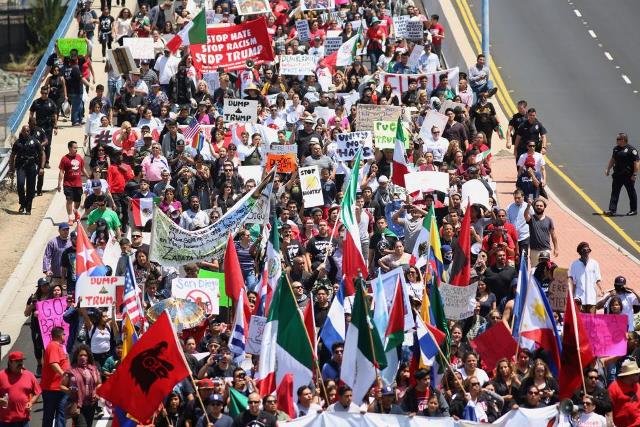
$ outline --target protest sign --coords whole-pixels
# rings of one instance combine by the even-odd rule
[[[258,101],[253,100],[224,98],[223,107],[224,123],[235,122],[245,123],[257,121],[257,113]]]
[[[465,109],[465,103],[455,102],[451,100],[445,100],[442,104],[440,109],[440,113],[445,114],[445,111],[449,108],[453,109],[458,108],[458,107],[464,111]]]
[[[189,46],[195,68],[202,73],[215,71],[222,66],[227,72],[246,68],[246,60],[250,59],[257,65],[275,60],[270,38],[267,31],[266,18],[263,17],[237,25],[222,27],[207,27],[207,44],[193,44]]]
[[[269,170],[277,165],[278,172],[291,173],[295,172],[297,165],[297,146],[293,145],[272,144],[268,153],[265,168]]]
[[[231,298],[226,294],[225,285],[225,280],[224,273],[220,272],[213,272],[208,270],[200,269],[198,274],[198,278],[203,279],[213,279],[217,280],[218,286],[218,292],[219,296],[218,301],[219,307],[231,307],[232,303]]]
[[[473,315],[476,303],[477,282],[467,286],[456,286],[446,283],[442,283],[439,289],[441,294],[443,304],[446,318],[450,320],[463,320]]]
[[[341,47],[342,43],[342,38],[340,37],[327,37],[325,41],[325,55],[329,55],[332,53],[336,52]]]
[[[466,206],[467,203],[474,204],[478,204],[483,206],[487,209],[491,208],[490,207],[489,200],[489,193],[487,189],[483,183],[478,179],[472,179],[467,181],[462,185],[461,196],[462,202],[462,206]]]
[[[547,296],[550,306],[553,311],[557,311],[564,312],[566,308],[567,292],[568,270],[565,268],[556,268],[554,271],[554,276],[552,281],[549,285],[547,292]],[[537,260],[533,260],[533,262],[537,262]]]
[[[335,7],[335,0],[303,0],[301,3],[301,8],[303,11],[310,10],[327,10],[325,9],[333,10]]]
[[[155,59],[154,52],[155,52],[153,39],[148,37],[124,37],[123,40],[123,45],[129,47],[132,55],[134,59],[142,60],[143,59]]]
[[[352,105],[360,99],[359,92],[355,91],[348,93],[336,93],[336,99],[341,99],[344,103],[344,111],[350,111]],[[363,104],[357,108],[363,107],[367,107]],[[382,105],[377,107],[383,107]]]
[[[337,144],[336,155],[339,161],[348,161],[353,159],[361,146],[364,147],[361,159],[369,159],[374,157],[373,149],[372,132],[368,131],[357,131],[359,132],[342,133],[336,135],[336,142]]]
[[[314,55],[280,55],[280,75],[313,75],[316,67]]]
[[[269,219],[269,212],[270,206],[267,195],[261,195],[261,197],[257,199],[251,213],[248,216],[245,222],[247,224],[260,224],[260,225],[268,223]]]
[[[316,71],[316,76],[319,84],[324,92],[329,92],[333,83],[333,76],[330,68],[326,67],[319,67]]]
[[[478,353],[482,360],[485,367],[493,369],[499,360],[503,358],[511,359],[515,354],[517,347],[517,343],[507,326],[502,322],[498,322],[497,324],[489,328],[470,342],[473,349]]]
[[[618,315],[610,314],[592,314],[580,313],[584,328],[589,337],[592,347],[595,356],[600,357],[619,356],[623,356],[627,354],[627,341],[626,336],[628,328],[628,317],[622,314]]]
[[[449,187],[449,175],[447,172],[425,171],[421,171],[419,172],[412,172],[405,175],[405,181],[407,192],[410,194],[417,192],[424,192],[439,191],[447,194]]]
[[[128,46],[123,46],[121,47],[116,47],[107,51],[107,59],[108,61],[114,69],[115,72],[119,74],[127,74],[133,71],[137,71],[138,68],[132,55],[131,50]]]
[[[264,329],[267,322],[267,317],[252,315],[250,320],[248,334],[247,344],[245,349],[246,353],[255,355],[259,355],[260,353],[261,346],[264,333]]]
[[[448,118],[446,115],[442,114],[437,111],[433,110],[428,110],[425,117],[419,133],[419,137],[421,138],[423,142],[428,141],[431,137],[431,130],[433,126],[437,126],[442,133],[446,125]]]
[[[391,121],[375,121],[374,124],[374,131],[375,145],[377,149],[395,149],[395,141],[397,129],[397,122]]]
[[[417,21],[409,20],[406,24],[406,38],[409,40],[423,40],[423,21]]]
[[[219,73],[216,71],[212,72],[203,73],[203,80],[207,83],[209,90],[210,93],[212,93],[217,89],[220,87],[219,78]]]
[[[396,122],[402,113],[402,107],[398,106],[386,105],[359,104],[357,107],[356,118],[356,129],[359,131],[374,131],[374,123],[377,121],[391,121]]]
[[[270,6],[267,0],[234,0],[238,11],[238,15],[249,15],[270,14],[271,10]]]
[[[247,180],[253,179],[258,184],[261,180],[263,168],[259,165],[251,166],[244,166],[240,165],[242,166],[238,166],[238,174],[243,180],[246,183]]]
[[[65,322],[63,318],[63,315],[67,307],[66,296],[55,298],[36,302],[36,310],[38,311],[38,315],[37,319],[40,327],[40,332],[45,349],[51,340],[51,332],[54,327],[62,327],[65,332],[65,346],[69,335],[69,323]]]
[[[380,72],[380,82],[377,89],[382,92],[384,84],[387,83],[391,85],[392,91],[400,96],[409,88],[409,79],[414,79],[418,80],[426,77],[427,86],[426,89],[429,94],[438,85],[439,81],[440,75],[445,74],[448,76],[448,85],[450,88],[454,88],[458,85],[459,75],[459,67],[454,67],[450,69],[437,71],[432,73],[418,74],[399,74]]]
[[[335,117],[335,110],[328,107],[317,106],[314,110],[314,113],[316,117],[316,119],[322,119],[325,121],[325,125],[331,118]]]
[[[318,166],[300,167],[299,172],[300,184],[305,208],[309,208],[323,205],[324,201],[322,193],[322,186],[321,186],[319,170]]]
[[[407,23],[410,22],[410,15],[403,15],[401,16],[393,16],[393,25],[394,29],[395,37],[399,39],[403,39],[407,38]]]
[[[411,68],[415,68],[418,64],[418,62],[424,50],[424,49],[423,45],[418,44],[417,43],[412,50],[408,60],[407,65]]]
[[[217,278],[174,278],[171,283],[171,291],[173,296],[177,298],[187,299],[196,303],[202,307],[207,315],[219,315],[219,282]]]
[[[60,53],[64,57],[70,56],[71,50],[76,49],[79,55],[83,56],[87,54],[87,41],[83,38],[61,38],[57,40],[58,49]]]
[[[116,303],[116,286],[124,286],[124,277],[106,276],[89,276],[85,274],[79,277],[76,286],[75,298],[77,303],[82,297],[82,307],[110,307]]]
[[[306,42],[310,41],[310,30],[308,21],[305,19],[301,20],[296,20],[295,24],[297,33],[298,39],[301,42]]]

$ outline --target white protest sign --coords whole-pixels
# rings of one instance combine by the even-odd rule
[[[439,288],[444,308],[446,318],[450,320],[463,320],[472,316],[474,312],[476,304],[477,282],[475,282],[468,286],[454,286],[447,283],[441,283]]]
[[[374,124],[374,131],[375,145],[377,149],[395,149],[395,140],[397,129],[397,122],[389,121],[375,121]]]
[[[268,222],[270,205],[266,196],[267,195],[261,195],[261,197],[255,201],[251,214],[247,218],[245,222],[247,224],[264,224]]]
[[[316,67],[314,55],[281,55],[280,60],[280,75],[313,75]]]
[[[331,87],[333,83],[333,76],[331,73],[331,69],[327,67],[319,67],[316,71],[316,76],[319,84],[324,92],[329,92]]]
[[[356,117],[356,129],[359,131],[374,131],[374,123],[377,121],[392,121],[396,122],[402,113],[402,107],[398,106],[386,105],[360,104],[357,106]]]
[[[403,15],[401,16],[393,16],[393,23],[395,35],[396,38],[407,38],[407,23],[410,22],[410,15]]]
[[[336,98],[341,98],[344,102],[344,107],[345,111],[350,111],[352,105],[359,100],[360,96],[359,97],[359,92],[355,91],[353,91],[349,93],[338,93],[336,94]]]
[[[318,106],[313,109],[317,119],[321,118],[325,121],[325,125],[329,120],[335,116],[335,110],[328,107]]]
[[[339,161],[348,161],[353,159],[361,146],[364,147],[361,159],[366,159],[373,158],[374,156],[372,144],[372,132],[368,131],[357,131],[359,132],[354,132],[338,134],[336,136],[337,149],[336,150],[336,155]]]
[[[209,93],[213,93],[214,91],[220,87],[219,80],[219,76],[218,72],[205,72],[207,73],[203,73],[203,79],[207,84],[209,89]]]
[[[304,42],[310,41],[310,30],[308,21],[305,19],[301,20],[297,20],[296,22],[296,26],[297,34],[299,41]]]
[[[258,101],[252,100],[224,98],[223,111],[225,123],[232,122],[246,123],[247,122],[257,122],[257,113]]]
[[[461,205],[466,206],[468,201],[471,204],[479,204],[483,206],[488,209],[490,208],[489,201],[489,193],[486,187],[479,179],[473,179],[469,180],[462,185],[461,198],[462,200]]]
[[[411,20],[406,23],[406,38],[409,40],[423,40],[423,25],[422,21],[415,21]]]
[[[245,183],[251,179],[255,180],[256,184],[261,182],[262,175],[263,169],[261,165],[257,165],[253,166],[238,166],[238,175],[242,178]]]
[[[174,278],[172,281],[172,287],[171,291],[173,296],[177,298],[186,299],[194,302],[203,307],[207,315],[215,314],[219,314],[219,281],[215,278]]]
[[[445,172],[427,171],[421,171],[419,172],[412,172],[405,175],[405,180],[407,192],[411,194],[419,191],[424,192],[439,191],[447,194],[449,187],[449,174]]]
[[[420,58],[424,50],[424,46],[419,44],[415,45],[409,57],[407,64],[410,68],[414,68],[418,65],[418,61]]]
[[[249,354],[253,354],[256,355],[260,354],[261,345],[264,333],[264,329],[267,322],[267,317],[252,315],[250,321],[249,326],[248,337],[245,351]]]
[[[292,153],[297,155],[297,145],[289,144],[277,144],[271,143],[273,144],[270,144],[268,152],[272,154],[280,155],[291,154],[293,154]]]
[[[338,51],[342,44],[342,38],[340,37],[327,37],[325,41],[325,55],[329,55],[334,52]]]
[[[431,137],[431,130],[433,126],[437,126],[442,132],[446,125],[448,118],[447,116],[437,111],[433,110],[428,110],[424,119],[419,135],[423,142],[429,140]]]
[[[303,167],[299,168],[299,172],[300,184],[305,208],[309,208],[324,205],[324,199],[322,193],[322,188],[318,166],[310,166],[308,167]]]
[[[124,287],[124,277],[104,276],[89,276],[85,274],[79,277],[76,286],[76,302],[82,297],[82,307],[111,307],[116,301],[116,286],[120,285]]]
[[[131,50],[132,55],[134,59],[154,59],[154,43],[152,38],[144,37],[127,37],[123,39],[123,45],[128,46]]]
[[[442,104],[440,109],[439,111],[444,114],[447,109],[450,108],[455,110],[455,108],[460,107],[464,112],[465,108],[465,104],[463,103],[455,102],[451,100],[445,100]]]

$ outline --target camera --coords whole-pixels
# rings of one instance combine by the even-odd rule
[[[9,345],[11,343],[11,339],[10,335],[0,333],[0,347],[3,346]]]

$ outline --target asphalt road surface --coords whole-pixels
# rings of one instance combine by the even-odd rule
[[[640,3],[633,0],[620,0],[609,2],[594,0],[545,0],[529,1],[491,0],[491,52],[514,101],[524,99],[538,111],[538,118],[547,129],[550,144],[549,157],[566,174],[603,210],[608,210],[611,181],[604,173],[618,132],[627,132],[632,145],[640,148],[640,123],[638,116],[640,105],[640,59],[634,38],[628,34],[640,15]],[[606,235],[636,256],[640,254],[594,211],[581,196],[554,172],[548,168],[548,177],[551,188],[569,208]],[[640,242],[639,217],[616,216],[612,220],[636,242]],[[623,189],[617,211],[623,215],[629,210],[628,197]],[[481,23],[481,0],[469,2],[477,23]]]

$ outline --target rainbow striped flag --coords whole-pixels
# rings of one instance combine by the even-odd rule
[[[204,147],[205,142],[205,138],[204,133],[200,131],[193,137],[192,142],[192,146],[196,151],[201,152]]]

